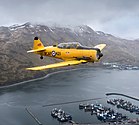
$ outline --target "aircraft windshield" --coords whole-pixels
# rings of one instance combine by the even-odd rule
[[[81,44],[77,42],[72,42],[74,43],[60,43],[58,46],[58,48],[69,49],[74,49],[78,47],[79,46],[81,46]]]

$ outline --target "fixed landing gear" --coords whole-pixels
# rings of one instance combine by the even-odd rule
[[[40,59],[43,59],[43,56],[40,56]]]

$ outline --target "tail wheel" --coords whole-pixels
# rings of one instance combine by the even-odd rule
[[[40,56],[40,59],[43,59],[43,56]]]

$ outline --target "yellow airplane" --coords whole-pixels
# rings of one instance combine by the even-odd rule
[[[65,43],[61,43],[58,45],[49,46],[45,47],[44,46],[41,41],[40,41],[38,37],[36,37],[35,36],[34,41],[33,49],[29,51],[26,52],[29,53],[33,53],[38,54],[40,55],[40,59],[43,59],[43,56],[47,56],[56,58],[64,60],[65,61],[53,64],[41,66],[34,67],[30,68],[25,68],[28,70],[43,70],[53,68],[68,66],[75,65],[83,63],[92,62],[98,62],[103,55],[101,51],[107,45],[105,44],[101,44],[97,45],[94,47],[93,48],[89,47],[83,46],[79,43],[77,42]]]

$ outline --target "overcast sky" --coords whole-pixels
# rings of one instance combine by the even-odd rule
[[[82,24],[90,26],[95,30],[97,30],[112,34],[119,37],[133,39],[139,38],[139,0],[0,0],[0,25],[11,25],[19,23],[19,24],[28,22],[48,24],[54,23],[62,25],[82,25]]]

